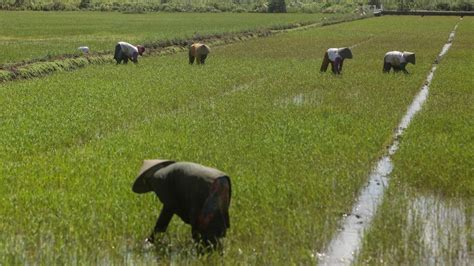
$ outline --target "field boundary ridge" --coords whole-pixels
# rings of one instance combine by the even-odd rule
[[[172,54],[186,50],[190,44],[197,41],[206,43],[213,46],[219,46],[244,41],[251,39],[265,37],[296,30],[304,30],[309,28],[326,26],[363,19],[373,17],[370,15],[363,16],[355,14],[350,14],[352,15],[333,18],[329,18],[316,22],[302,22],[273,26],[266,28],[229,33],[223,33],[202,35],[198,34],[190,38],[181,38],[171,39],[154,42],[143,43],[147,50],[145,57]],[[66,71],[72,71],[90,65],[96,65],[110,63],[114,63],[112,52],[103,51],[90,54],[80,55],[66,54],[22,61],[15,63],[9,63],[0,65],[0,83],[17,80],[37,78],[49,75],[55,72]]]

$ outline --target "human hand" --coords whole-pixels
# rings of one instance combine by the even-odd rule
[[[143,247],[146,250],[148,250],[154,247],[154,238],[152,237],[148,237],[144,240]]]

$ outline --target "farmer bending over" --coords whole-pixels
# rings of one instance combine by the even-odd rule
[[[139,174],[134,183],[132,189],[136,193],[140,193],[155,192],[163,205],[161,212],[154,228],[151,234],[145,241],[149,243],[154,243],[156,233],[165,232],[170,221],[174,214],[178,216],[187,224],[191,225],[192,233],[192,237],[196,243],[213,248],[222,247],[220,243],[219,238],[225,237],[226,231],[230,226],[229,216],[228,212],[231,196],[231,185],[230,178],[224,173],[216,169],[203,166],[199,164],[188,162],[176,162],[168,160],[145,160]]]
[[[120,64],[123,60],[124,64],[127,64],[129,59],[133,62],[138,64],[138,55],[142,56],[146,48],[140,45],[134,46],[129,43],[125,42],[118,42],[115,48],[114,58],[117,62],[117,64]]]
[[[406,70],[406,66],[409,62],[415,65],[415,54],[411,52],[390,51],[392,52],[387,52],[384,57],[383,72],[385,73],[389,73],[392,67],[395,73],[396,72],[403,71],[403,72],[408,74],[408,71]]]
[[[321,67],[320,71],[325,73],[327,69],[329,64],[331,64],[332,72],[335,74],[341,74],[343,65],[343,61],[346,59],[352,59],[352,53],[350,49],[351,48],[344,47],[346,48],[330,48],[326,51]]]

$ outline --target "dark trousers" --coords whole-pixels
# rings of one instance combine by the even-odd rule
[[[207,57],[207,55],[200,55],[194,56],[192,52],[190,50],[189,52],[189,64],[193,64],[195,59],[196,59],[197,64],[205,64],[205,61]]]
[[[322,72],[326,72],[329,65],[330,63],[331,65],[331,69],[334,74],[340,74],[342,71],[343,64],[343,60],[340,58],[336,58],[336,60],[334,62],[329,60],[328,53],[326,52],[324,56],[322,64],[320,70]]]
[[[127,64],[129,59],[122,51],[120,44],[117,44],[115,48],[114,57],[115,61],[116,59],[117,64],[120,64],[123,60],[124,64]]]
[[[383,70],[384,73],[389,73],[392,68],[393,68],[394,72],[398,72],[403,71],[404,73],[408,73],[408,72],[405,67],[406,67],[406,63],[403,63],[398,66],[393,65],[390,63],[384,61]]]

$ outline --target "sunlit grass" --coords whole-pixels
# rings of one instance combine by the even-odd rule
[[[119,41],[126,41],[132,43],[152,42],[177,39],[190,38],[197,34],[212,34],[243,31],[301,22],[320,22],[324,17],[329,18],[343,15],[321,14],[263,14],[241,13],[224,13],[220,14],[208,13],[161,13],[139,14],[124,14],[116,12],[54,12],[0,11],[0,24],[5,26],[0,27],[0,44],[3,48],[0,57],[0,64],[9,63],[49,56],[78,53],[77,48],[81,46],[89,46],[91,52],[108,51],[112,54],[115,44]]]
[[[390,140],[393,130],[422,83],[426,74],[455,22],[456,18],[403,18],[385,17],[297,32],[215,48],[203,67],[188,66],[185,53],[168,56],[143,58],[139,65],[118,66],[112,65],[93,66],[73,73],[59,73],[44,79],[9,83],[0,87],[0,136],[0,180],[4,185],[0,187],[0,260],[10,263],[47,262],[155,261],[157,256],[162,262],[217,262],[223,259],[228,263],[280,264],[285,263],[315,263],[314,251],[322,249],[336,229],[341,215],[350,210],[354,198],[373,164]],[[196,258],[193,254],[188,227],[175,217],[166,236],[156,250],[147,253],[141,249],[140,243],[152,228],[161,206],[155,196],[133,194],[130,186],[143,159],[158,157],[197,162],[224,170],[232,177],[234,195],[231,205],[231,228],[225,241],[225,257]],[[417,51],[418,65],[409,69],[412,75],[383,75],[381,69],[384,52],[396,49]],[[350,46],[362,43],[353,49],[354,59],[346,61],[342,76],[318,73],[323,53],[329,47]],[[401,44],[393,45],[393,36],[397,36]]]
[[[432,83],[428,100],[420,113],[415,117],[402,140],[399,151],[394,157],[394,170],[389,192],[379,214],[367,236],[359,259],[360,263],[378,265],[408,264],[412,265],[429,264],[466,265],[473,260],[474,244],[473,232],[474,216],[474,123],[474,97],[472,71],[474,67],[472,49],[474,22],[472,18],[465,18],[460,24],[453,44],[445,58],[441,61]],[[434,213],[429,216],[419,214],[424,212]],[[419,202],[429,202],[420,206]],[[427,237],[430,231],[433,237]]]

